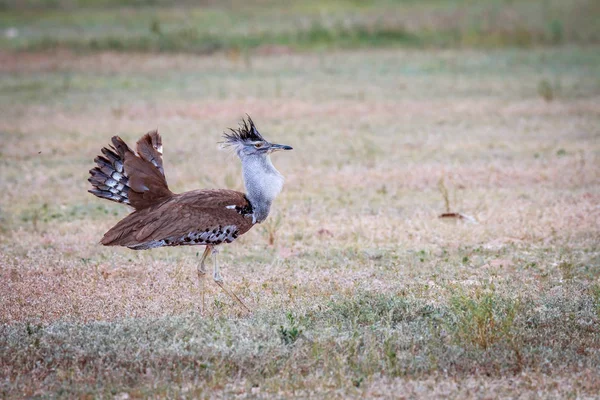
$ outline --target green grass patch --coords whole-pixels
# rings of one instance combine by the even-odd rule
[[[511,339],[515,329],[515,319],[519,311],[520,304],[519,300],[508,299],[497,296],[493,291],[485,291],[479,288],[472,296],[463,292],[453,296],[451,300],[452,312],[457,319],[451,328],[455,337],[459,343],[478,347],[485,350],[498,342]]]
[[[233,3],[198,6],[185,2],[175,6],[163,1],[132,1],[122,4],[111,1],[49,2],[45,7],[36,1],[18,5],[8,0],[0,5],[6,11],[0,27],[6,33],[0,37],[0,48],[32,51],[65,48],[78,51],[186,52],[206,54],[221,50],[252,49],[260,46],[279,45],[301,50],[400,46],[405,47],[477,47],[481,48],[518,47],[572,43],[598,43],[600,38],[594,28],[594,19],[589,16],[600,13],[598,6],[588,0],[578,0],[570,5],[538,0],[526,4],[491,0],[469,5],[451,1],[406,2],[378,1],[361,4],[350,1],[340,1],[329,4],[314,2],[292,7],[277,2]]]
[[[380,47],[398,45],[413,47],[420,47],[427,43],[418,36],[408,32],[403,27],[364,27],[360,26],[349,28],[337,27],[331,28],[315,23],[309,29],[288,33],[260,33],[248,35],[226,35],[205,33],[191,27],[169,32],[126,36],[106,36],[86,38],[69,37],[63,38],[49,36],[29,41],[18,46],[17,50],[38,51],[53,50],[63,48],[79,51],[187,52],[202,54],[208,54],[223,50],[231,50],[252,49],[260,46],[275,45],[289,46],[298,49]]]
[[[0,364],[8,374],[3,389],[5,395],[10,394],[7,382],[14,389],[33,379],[47,389],[70,396],[86,393],[115,394],[111,390],[139,390],[148,395],[168,381],[172,390],[191,381],[205,390],[221,385],[232,376],[241,376],[258,386],[267,387],[271,379],[278,377],[280,389],[306,385],[316,376],[337,376],[339,387],[355,386],[379,373],[388,376],[417,376],[437,370],[459,376],[476,368],[496,376],[525,368],[543,368],[549,361],[555,369],[595,362],[593,355],[583,356],[577,353],[579,347],[592,345],[594,341],[592,334],[573,336],[565,347],[563,335],[570,330],[568,323],[558,326],[531,322],[546,319],[543,304],[530,302],[516,303],[497,294],[462,294],[454,298],[449,306],[429,306],[417,300],[398,296],[360,292],[351,297],[332,302],[322,311],[304,311],[299,314],[286,311],[259,313],[248,319],[207,319],[192,315],[153,319],[122,320],[109,323],[78,324],[61,322],[46,326],[27,323],[0,327]],[[567,314],[587,299],[562,297],[564,304],[552,319],[573,320]],[[501,336],[512,337],[512,346],[494,346]],[[579,311],[579,318],[586,317],[585,311]]]

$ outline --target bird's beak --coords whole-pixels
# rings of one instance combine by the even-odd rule
[[[278,144],[270,144],[269,151],[272,152],[283,150],[292,150],[293,148],[291,146]]]

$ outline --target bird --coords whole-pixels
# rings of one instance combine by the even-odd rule
[[[157,130],[146,133],[136,142],[136,151],[132,150],[119,136],[113,136],[110,145],[101,149],[101,154],[94,159],[96,166],[89,171],[92,188],[88,192],[100,198],[131,206],[134,210],[105,233],[100,242],[104,246],[123,246],[136,251],[164,247],[200,245],[205,246],[197,271],[202,303],[201,309],[204,313],[204,285],[206,272],[205,261],[213,253],[213,279],[221,289],[247,311],[251,311],[241,299],[224,285],[217,259],[218,245],[232,242],[268,217],[272,203],[282,189],[284,178],[274,166],[269,155],[275,152],[292,150],[292,146],[272,143],[265,139],[258,130],[253,120],[247,114],[247,119],[242,118],[238,128],[225,131],[221,144],[234,150],[241,162],[245,193],[226,189],[200,189],[177,194],[169,189],[165,175],[162,156],[162,139]]]

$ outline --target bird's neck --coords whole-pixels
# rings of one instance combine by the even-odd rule
[[[254,222],[259,223],[265,220],[269,214],[270,208],[272,202],[282,189],[284,180],[281,174],[276,170],[271,161],[269,155],[263,156],[247,156],[242,159],[242,165],[244,182],[246,190],[246,195],[253,208],[253,218]]]

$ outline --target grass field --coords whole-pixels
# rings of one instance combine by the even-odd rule
[[[593,0],[494,0],[472,1],[440,0],[374,0],[368,1],[346,0],[309,0],[290,2],[271,0],[183,1],[155,0],[0,0],[0,29],[10,34],[0,35],[0,46],[13,49],[34,50],[68,48],[78,51],[152,51],[210,53],[220,50],[245,51],[259,47],[286,46],[303,49],[313,49],[399,46],[418,48],[439,47],[529,47],[537,45],[548,45],[600,43],[597,21],[600,14],[600,3]]]
[[[558,2],[545,2],[548,15],[564,15],[561,44],[538,39],[523,46],[510,40],[487,43],[481,30],[470,43],[424,41],[416,47],[400,39],[370,44],[365,41],[269,41],[286,22],[265,29],[265,37],[232,33],[214,53],[198,55],[198,48],[135,47],[142,35],[122,21],[109,30],[101,19],[118,12],[110,0],[101,3],[109,8],[77,7],[67,12],[58,0],[50,8],[4,0],[2,29],[19,26],[15,43],[5,36],[0,46],[0,397],[144,397],[487,398],[594,398],[600,390],[600,52],[586,17],[579,24],[591,34],[583,39],[572,36],[580,11],[565,12]],[[287,180],[268,220],[219,253],[225,282],[254,310],[248,316],[213,284],[208,284],[206,316],[200,315],[196,268],[202,248],[173,248],[139,252],[99,246],[101,235],[130,210],[86,194],[88,173],[99,150],[116,133],[131,143],[148,130],[158,128],[163,137],[166,176],[174,192],[217,186],[243,190],[238,159],[217,144],[224,129],[235,125],[248,112],[268,139],[293,146],[295,151],[273,155],[273,162]],[[364,4],[331,2],[328,14],[311,3],[288,12],[288,16],[359,15],[357,26],[366,26],[391,10],[413,10],[414,15],[441,15],[455,3],[434,1]],[[150,9],[133,1],[126,7],[142,28],[159,15],[203,15],[199,8],[171,8],[158,1]],[[250,15],[266,22],[283,9],[266,2],[255,9],[208,10],[234,22]],[[542,2],[481,2],[504,16]],[[90,46],[110,35],[124,39],[122,48]],[[446,211],[464,213],[475,221],[437,218]],[[65,12],[73,25],[87,21],[80,36],[64,26]],[[519,17],[531,30],[541,19]],[[598,11],[593,2],[580,1],[580,9]],[[424,40],[423,29],[414,27],[405,31]],[[172,25],[160,22],[161,33],[176,28]],[[471,33],[470,20],[456,29]],[[252,46],[239,38],[260,37]],[[444,37],[444,27],[426,38]]]

